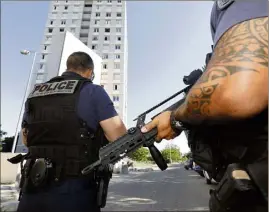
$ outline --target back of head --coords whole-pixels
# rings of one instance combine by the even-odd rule
[[[83,52],[73,52],[68,58],[66,63],[67,69],[67,71],[71,71],[81,73],[89,71],[93,71],[94,69],[94,64],[92,59],[87,53]]]

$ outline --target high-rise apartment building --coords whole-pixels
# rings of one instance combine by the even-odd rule
[[[54,58],[50,57],[50,53],[53,49],[52,46],[58,34],[63,33],[67,30],[72,33],[81,41],[90,48],[103,59],[101,78],[101,84],[107,92],[113,102],[116,109],[123,120],[127,125],[127,58],[128,54],[127,37],[127,26],[126,5],[126,1],[118,0],[99,0],[93,1],[89,0],[79,1],[52,1],[50,7],[43,40],[41,47],[41,57],[39,62],[36,66],[36,73],[33,77],[32,84],[43,82],[56,75],[58,70],[54,68],[49,68],[51,63],[55,64],[55,60],[60,60],[60,58]]]

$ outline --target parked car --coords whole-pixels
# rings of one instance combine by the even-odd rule
[[[204,177],[204,173],[202,168],[200,166],[196,165],[195,165],[193,169],[195,171],[202,177]]]
[[[193,160],[191,159],[189,159],[185,162],[184,167],[186,170],[193,169]]]

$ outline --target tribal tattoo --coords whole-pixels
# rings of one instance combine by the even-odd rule
[[[221,89],[223,82],[233,75],[239,72],[253,72],[259,74],[261,69],[268,69],[268,18],[259,18],[243,22],[233,27],[224,34],[219,41],[215,49],[212,57],[204,73],[190,91],[184,104],[178,109],[177,113],[181,114],[184,113],[184,119],[190,119],[194,120],[200,117],[205,117],[211,115],[212,97],[217,89]]]

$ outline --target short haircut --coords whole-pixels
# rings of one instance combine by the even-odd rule
[[[94,64],[92,59],[87,53],[83,52],[73,52],[68,58],[66,63],[67,69],[68,70],[78,71],[82,71],[82,72],[87,70],[88,69],[94,70]]]

